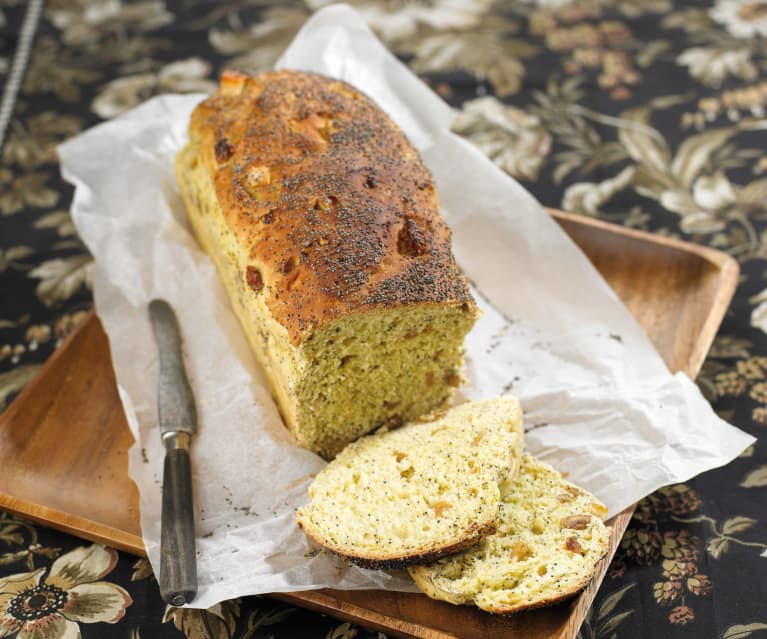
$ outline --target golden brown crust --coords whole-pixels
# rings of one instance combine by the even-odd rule
[[[252,260],[243,276],[257,295],[263,295],[274,318],[287,329],[290,342],[296,345],[320,325],[353,312],[415,304],[449,304],[474,306],[466,283],[451,254],[449,229],[439,215],[438,200],[432,177],[403,133],[371,100],[347,84],[318,75],[284,70],[253,76],[225,72],[219,92],[196,107],[190,125],[190,139],[211,175],[228,224]]]
[[[359,554],[353,555],[328,541],[320,535],[313,534],[313,528],[299,517],[297,521],[298,525],[317,543],[338,556],[358,566],[368,569],[395,570],[436,561],[441,558],[467,549],[477,543],[482,537],[494,533],[496,529],[496,523],[492,521],[481,525],[475,523],[466,531],[462,539],[452,544],[431,548],[423,548],[410,553],[388,558],[373,557],[365,554]]]

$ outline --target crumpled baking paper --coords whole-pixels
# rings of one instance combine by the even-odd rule
[[[455,256],[471,280],[484,314],[468,338],[467,372],[470,380],[456,400],[487,398],[511,391],[522,399],[528,429],[527,448],[599,496],[613,515],[664,484],[681,481],[727,462],[754,440],[718,418],[686,375],[671,375],[638,325],[578,248],[527,193],[472,146],[449,132],[453,111],[386,50],[351,8],[338,6],[318,12],[306,24],[279,62],[279,66],[315,71],[346,80],[368,94],[393,117],[419,149],[437,181],[444,217],[452,228]],[[414,590],[407,576],[352,567],[312,547],[294,521],[294,509],[305,502],[311,477],[325,465],[320,458],[295,446],[281,420],[212,265],[191,234],[173,174],[174,156],[184,143],[189,115],[202,96],[161,96],[60,146],[63,176],[76,186],[72,212],[78,231],[96,258],[94,285],[95,305],[108,336],[121,399],[136,443],[130,452],[130,474],[139,488],[142,533],[154,571],[159,572],[160,507],[163,451],[157,427],[156,389],[159,362],[146,308],[154,297],[166,298],[177,311],[184,338],[185,359],[198,406],[199,430],[192,447],[200,592],[192,605],[203,608],[240,595],[329,587]]]

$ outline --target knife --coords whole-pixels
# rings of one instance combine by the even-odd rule
[[[160,366],[158,390],[158,408],[159,426],[165,450],[162,503],[161,533],[160,592],[166,603],[179,607],[193,600],[197,591],[197,575],[191,466],[189,446],[197,427],[196,409],[192,390],[185,371],[181,348],[181,337],[175,313],[168,303],[163,300],[155,299],[149,303],[149,314],[159,352]]]

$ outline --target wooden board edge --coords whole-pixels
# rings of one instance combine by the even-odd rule
[[[675,238],[661,236],[645,231],[623,227],[619,225],[583,215],[569,213],[548,207],[546,210],[554,219],[567,221],[642,241],[668,247],[685,253],[694,255],[713,266],[718,272],[719,285],[716,292],[711,311],[707,316],[699,335],[682,371],[692,379],[696,377],[714,340],[736,290],[739,281],[740,267],[735,258],[724,252],[710,247]]]
[[[740,275],[740,266],[733,257],[716,250],[716,256],[711,256],[712,259],[716,258],[719,271],[719,283],[713,305],[703,324],[692,352],[688,358],[684,371],[692,380],[697,376],[714,341],[737,288]]]
[[[456,639],[457,635],[440,629],[426,626],[421,623],[417,624],[390,617],[345,601],[340,601],[332,595],[323,590],[311,590],[298,592],[270,593],[269,597],[336,617],[374,629],[404,637],[412,636],[424,639]],[[558,634],[550,639],[570,639],[576,635],[606,574],[612,559],[608,552],[597,565],[594,576],[585,589],[572,600],[569,617],[566,624]],[[635,510],[634,505],[613,517],[608,523],[611,527],[609,548],[617,548]]]
[[[145,547],[141,537],[92,520],[28,501],[18,499],[5,493],[0,492],[0,507],[4,510],[42,525],[49,526],[74,536],[121,550],[140,557],[147,557]]]
[[[461,639],[458,635],[385,615],[338,599],[324,590],[313,590],[308,591],[277,593],[269,593],[268,597],[305,608],[340,619],[361,625],[374,630],[401,637],[416,637],[420,639]]]
[[[626,227],[610,222],[584,215],[565,212],[557,209],[547,208],[546,211],[555,219],[570,221],[585,226],[602,230],[643,241],[665,246],[696,255],[720,268],[730,263],[737,267],[737,261],[728,254],[722,251],[707,246],[676,238],[663,236],[647,231]]]

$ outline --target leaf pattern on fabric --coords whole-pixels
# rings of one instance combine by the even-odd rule
[[[492,96],[484,96],[464,103],[461,111],[453,122],[453,131],[463,136],[474,144],[504,170],[514,177],[532,180],[536,179],[543,163],[550,152],[551,138],[542,125],[539,118],[512,107],[508,107]]]
[[[30,172],[14,176],[9,170],[0,168],[0,185],[2,189],[0,193],[0,215],[12,215],[18,213],[27,207],[42,208],[50,207],[56,204],[59,198],[59,193],[46,185],[51,176],[46,172]]]
[[[629,583],[606,596],[598,606],[593,605],[587,613],[582,626],[576,639],[607,639],[615,634],[625,622],[630,620],[635,611],[631,609],[617,612],[616,609],[630,590],[635,589],[636,583]]]
[[[436,31],[444,31],[454,29],[465,29],[477,25],[483,16],[493,4],[493,0],[352,0],[349,4],[359,11],[370,27],[384,40],[388,42],[416,37],[421,27]],[[315,10],[334,3],[333,0],[307,0],[306,4],[310,9]]]
[[[44,262],[32,270],[29,275],[40,280],[36,288],[36,293],[39,299],[47,306],[54,306],[68,299],[83,286],[90,287],[91,275],[93,260],[89,254],[81,254],[63,258],[58,258]]]
[[[125,614],[125,609],[133,603],[129,593],[118,585],[100,580],[113,569],[117,561],[117,551],[94,545],[88,548],[81,547],[57,558],[47,571],[43,568],[30,572],[10,575],[0,579],[0,631],[5,635],[18,632],[22,637],[43,637],[47,639],[68,639],[80,636],[80,623],[117,623]]]
[[[745,476],[740,485],[746,488],[755,488],[767,486],[767,465],[763,465],[751,471]]]
[[[131,576],[131,581],[136,581],[155,577],[148,559],[143,558],[137,560],[133,566],[133,572]]]
[[[412,56],[410,67],[418,73],[430,73],[451,70],[465,70],[475,75],[479,80],[489,82],[498,95],[507,96],[516,93],[520,90],[526,69],[520,60],[531,57],[539,51],[539,47],[530,42],[511,36],[518,28],[517,24],[494,16],[487,16],[473,28],[433,33],[419,33],[418,37],[393,43],[395,51]]]
[[[722,639],[745,639],[752,636],[755,632],[767,630],[767,624],[763,623],[752,623],[748,624],[737,624],[730,627],[726,630],[722,636]]]
[[[266,70],[272,67],[282,53],[287,47],[310,14],[304,7],[288,7],[274,6],[265,10],[260,21],[244,25],[235,20],[228,20],[221,26],[210,28],[209,37],[211,45],[220,53],[230,56],[224,65],[228,68],[255,73]],[[237,15],[234,10],[229,15]],[[237,27],[230,26],[233,21]]]
[[[697,381],[720,416],[763,438],[767,430],[767,133],[767,3],[763,0],[519,0],[350,0],[384,42],[456,109],[455,129],[545,203],[665,236],[690,240],[729,252],[741,265],[741,278],[734,302]],[[59,344],[81,323],[91,306],[90,263],[67,212],[72,191],[58,176],[56,144],[161,92],[211,92],[223,67],[260,72],[273,64],[313,11],[331,0],[239,0],[219,3],[202,0],[47,0],[0,159],[0,410],[23,388]],[[762,439],[727,467],[647,496],[640,504],[579,635],[583,639],[641,638],[647,627],[657,636],[728,639],[763,636],[767,630],[762,602],[752,600],[751,578],[737,568],[767,563],[767,526],[760,497],[767,485],[767,461]],[[65,584],[84,607],[70,610],[72,619],[51,618],[49,635],[74,634],[76,624],[84,636],[129,637],[380,637],[378,633],[259,597],[249,597],[198,613],[165,608],[147,561],[109,550],[84,550],[82,541],[0,512],[0,581],[16,576],[31,588],[50,583],[53,564],[63,556],[56,570],[73,578],[72,557],[91,568],[87,579],[108,568],[106,586]],[[0,0],[0,78],[6,80],[26,2]],[[0,633],[18,632],[18,619],[4,615]],[[50,589],[40,601],[56,604]],[[123,592],[140,604],[127,605]]]
[[[79,132],[83,128],[81,119],[74,116],[47,111],[39,114],[32,115],[25,121],[15,120],[11,123],[9,134],[3,149],[3,161],[7,164],[15,163],[25,168],[31,168],[44,164],[56,162],[55,146]]]
[[[210,79],[211,65],[198,57],[172,62],[164,66],[155,73],[144,73],[122,77],[105,84],[91,104],[91,110],[103,119],[112,118],[154,96],[163,93],[213,93],[217,83]]]
[[[231,600],[211,607],[206,610],[176,608],[167,606],[163,619],[163,623],[172,622],[178,630],[182,631],[188,639],[230,639],[233,635],[240,610],[240,600]]]

